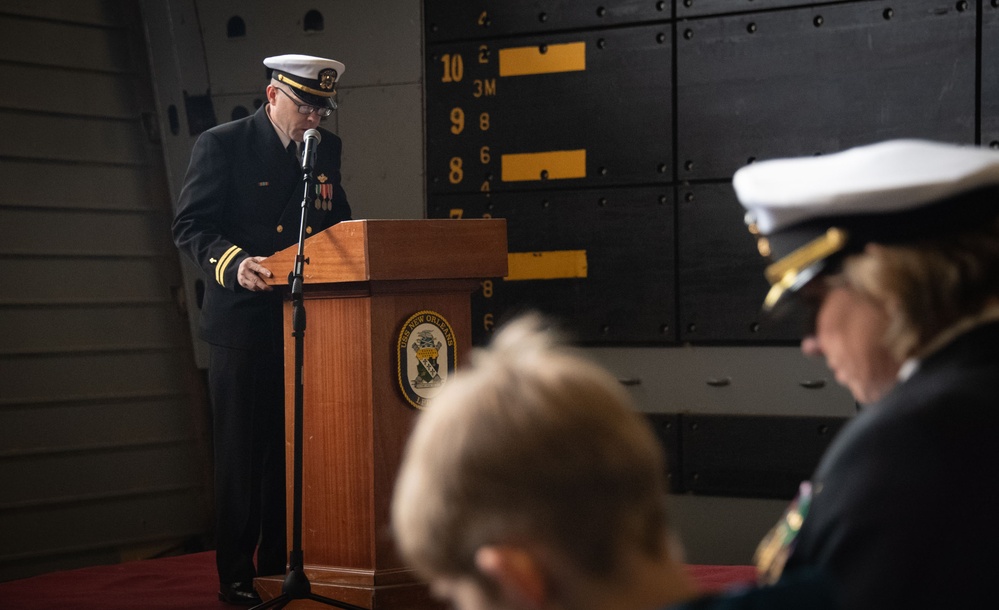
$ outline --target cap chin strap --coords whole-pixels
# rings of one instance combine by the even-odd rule
[[[286,83],[295,88],[308,93],[326,98],[331,98],[335,87],[329,91],[324,91],[308,87],[289,78],[283,74],[277,74],[277,79],[281,82]]]
[[[793,251],[767,267],[764,273],[771,287],[763,303],[764,310],[770,311],[786,292],[797,290],[810,281],[823,269],[825,259],[844,248],[848,239],[848,234],[845,230],[832,226],[824,234]]]

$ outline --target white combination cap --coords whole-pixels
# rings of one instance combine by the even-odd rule
[[[906,210],[999,182],[999,150],[918,140],[892,140],[827,155],[762,161],[740,168],[733,177],[733,187],[749,218],[764,235],[815,217],[871,213],[887,213]]]
[[[272,78],[289,85],[302,100],[314,106],[329,105],[335,92],[337,82],[345,70],[344,64],[335,60],[299,54],[288,54],[269,57],[263,60],[264,65],[272,70]]]
[[[911,139],[903,139],[862,146],[827,155],[768,160],[740,168],[733,177],[734,191],[746,211],[746,223],[757,238],[760,253],[775,260],[765,271],[772,287],[763,306],[771,309],[785,292],[793,292],[818,275],[831,257],[858,251],[868,242],[899,243],[968,226],[999,214],[999,150]]]

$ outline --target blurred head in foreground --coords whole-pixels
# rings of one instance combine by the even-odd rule
[[[622,385],[604,369],[562,347],[536,316],[521,317],[498,332],[489,348],[476,351],[471,366],[461,370],[421,417],[411,437],[396,485],[392,509],[393,527],[403,558],[429,580],[435,593],[462,610],[494,608],[604,608],[623,605],[635,609],[660,607],[693,596],[694,590],[685,573],[677,545],[672,543],[666,504],[667,492],[663,453],[649,426],[633,408]]]

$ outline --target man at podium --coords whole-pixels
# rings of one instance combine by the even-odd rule
[[[200,320],[200,336],[210,345],[209,384],[213,413],[217,562],[221,601],[249,605],[260,602],[252,583],[256,575],[284,574],[286,554],[282,297],[263,281],[273,273],[259,263],[266,257],[299,241],[303,201],[307,206],[306,235],[314,234],[352,216],[341,182],[341,140],[319,124],[335,110],[336,85],[345,68],[339,61],[304,55],[280,55],[263,60],[272,75],[266,90],[267,102],[252,115],[205,131],[195,143],[173,226],[175,244],[203,270],[207,279]],[[303,142],[307,130],[319,130],[318,144],[310,143],[315,157],[302,164]],[[306,186],[303,165],[309,165],[313,180]]]

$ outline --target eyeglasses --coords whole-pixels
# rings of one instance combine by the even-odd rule
[[[299,103],[288,93],[278,86],[274,88],[283,93],[292,103],[296,105],[299,114],[306,115],[314,113],[321,117],[328,117],[333,113],[333,108],[329,107],[318,107]]]

